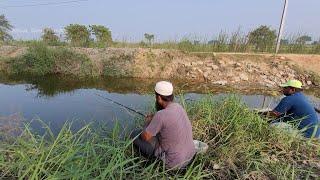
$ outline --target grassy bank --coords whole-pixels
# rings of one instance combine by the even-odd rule
[[[1,141],[0,148],[0,172],[2,178],[41,179],[45,178],[56,179],[67,178],[82,179],[90,179],[94,178],[103,179],[160,179],[189,178],[200,179],[204,178],[223,179],[245,178],[254,179],[295,179],[300,178],[305,179],[320,176],[320,143],[297,137],[276,129],[270,128],[268,124],[256,114],[252,112],[236,98],[232,97],[214,101],[209,98],[188,104],[184,103],[193,124],[194,138],[201,140],[209,144],[209,149],[206,155],[198,155],[196,161],[184,172],[174,172],[165,170],[161,162],[148,162],[143,158],[134,153],[130,139],[119,139],[120,130],[117,125],[112,132],[110,132],[87,125],[77,132],[71,132],[71,124],[66,124],[57,136],[53,136],[48,127],[45,136],[39,136],[31,132],[31,129],[27,126],[21,136]]]
[[[171,49],[184,51],[189,52],[214,52],[237,53],[259,53],[257,54],[265,53],[269,53],[273,54],[275,47],[271,47],[267,50],[263,51],[259,50],[255,50],[253,46],[247,43],[229,42],[228,41],[218,42],[214,44],[208,44],[208,43],[196,40],[192,40],[191,38],[186,40],[176,41],[170,41],[159,43],[148,44],[143,42],[138,43],[120,42],[115,42],[113,47],[126,48],[142,48],[165,49]],[[292,44],[288,45],[282,45],[280,48],[279,53],[288,54],[320,54],[320,45],[296,44]]]
[[[275,52],[275,42],[271,45],[266,48],[262,49],[257,49],[253,44],[248,41],[248,35],[237,31],[230,34],[222,31],[217,37],[194,36],[188,35],[181,38],[174,39],[161,42],[155,42],[151,43],[145,40],[139,42],[136,40],[135,42],[129,39],[127,40],[121,40],[115,41],[107,46],[107,47],[126,48],[147,48],[176,50],[180,50],[190,52],[219,52],[242,53],[271,53],[271,54]],[[278,53],[291,54],[320,54],[320,46],[319,39],[315,39],[314,43],[301,41],[298,40],[302,35],[298,33],[289,37],[284,37],[288,42],[282,42]],[[32,40],[16,40],[6,43],[6,45],[21,46],[29,46],[38,41]],[[96,42],[91,41],[88,45],[83,47],[96,48],[105,48],[106,46],[101,46],[101,44]],[[54,45],[56,46],[65,47],[71,47],[72,45],[65,42],[60,42]]]
[[[88,76],[95,76],[96,74],[94,67],[91,60],[86,56],[82,54],[75,53],[75,52],[65,47],[60,47],[50,48],[46,45],[42,43],[37,43],[30,44],[26,53],[20,56],[9,58],[2,58],[1,62],[2,70],[3,71],[9,74],[19,74],[40,75],[56,74],[69,75],[73,75],[81,77]]]

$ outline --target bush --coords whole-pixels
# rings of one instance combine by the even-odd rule
[[[40,43],[36,43],[32,45],[29,48],[27,53],[19,57],[12,59],[11,64],[11,69],[13,73],[27,73],[39,75],[51,74],[52,71],[54,66],[54,56],[53,51],[49,50],[46,46],[46,45]]]
[[[26,54],[16,58],[9,60],[9,73],[20,74],[42,75],[51,74],[56,74],[84,76],[95,76],[94,68],[92,63],[88,57],[84,55],[76,53],[64,47],[49,48],[42,43],[33,43],[29,48]]]

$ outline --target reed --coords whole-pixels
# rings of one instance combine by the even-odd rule
[[[257,114],[253,112],[236,97],[229,97],[216,100],[209,95],[201,100],[195,101],[182,102],[188,113],[193,125],[194,138],[208,143],[209,149],[205,155],[197,155],[196,159],[185,171],[168,171],[160,161],[148,161],[135,152],[132,146],[132,141],[124,136],[120,136],[123,132],[119,125],[115,125],[112,131],[89,124],[74,132],[71,127],[72,123],[66,123],[62,128],[59,134],[55,136],[47,125],[43,125],[46,130],[45,134],[41,136],[34,133],[28,123],[24,128],[23,133],[12,141],[0,141],[0,174],[2,178],[25,179],[179,179],[236,179],[304,179],[320,177],[320,146],[319,141],[308,140],[281,130],[270,127],[268,123]]]

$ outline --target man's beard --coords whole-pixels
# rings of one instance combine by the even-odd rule
[[[156,111],[159,111],[164,109],[165,108],[156,101],[155,104]]]

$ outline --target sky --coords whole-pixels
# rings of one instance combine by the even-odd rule
[[[155,35],[156,40],[160,41],[171,40],[177,40],[184,37],[208,39],[212,39],[218,35],[221,30],[230,33],[240,28],[243,32],[247,32],[261,25],[268,25],[274,29],[278,28],[283,7],[284,0],[156,0],[83,0],[78,2],[48,5],[29,6],[27,5],[65,2],[69,0],[0,0],[0,13],[5,15],[15,28],[12,33],[15,38],[20,39],[35,39],[40,37],[42,28],[49,27],[54,29],[58,32],[62,33],[65,26],[76,23],[87,25],[94,24],[98,24],[106,26],[112,31],[113,38],[118,40],[133,41],[138,41],[143,39],[143,34],[147,32]],[[284,33],[287,36],[298,33],[303,34],[310,34],[316,41],[320,36],[320,0],[289,0],[288,9]]]

